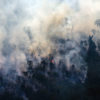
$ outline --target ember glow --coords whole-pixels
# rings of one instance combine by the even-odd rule
[[[0,100],[9,100],[5,97],[6,93],[10,100],[40,100],[40,98],[44,100],[52,99],[53,100],[67,100],[65,99],[71,100],[78,95],[79,91],[81,91],[80,97],[76,100],[85,100],[90,99],[92,94],[89,99],[87,94],[88,88],[87,83],[91,86],[90,83],[93,82],[91,77],[99,77],[98,73],[95,76],[95,69],[99,70],[98,67],[92,69],[92,66],[99,66],[100,54],[100,9],[99,4],[100,6],[100,0],[85,0],[87,1],[81,0],[0,0],[0,76]],[[80,90],[74,90],[79,87]],[[96,61],[99,64],[95,64]],[[73,90],[73,93],[69,92]],[[73,97],[69,96],[73,94]],[[96,100],[94,96],[93,100]],[[96,98],[100,98],[98,95]],[[94,72],[90,70],[91,68]]]

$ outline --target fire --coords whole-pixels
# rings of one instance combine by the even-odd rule
[[[55,61],[52,59],[51,62],[52,63],[54,64]]]

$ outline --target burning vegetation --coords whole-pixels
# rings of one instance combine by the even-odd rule
[[[69,39],[54,38],[52,41],[55,42],[56,49],[54,49],[52,54],[50,54],[46,57],[42,57],[39,63],[38,58],[34,57],[34,53],[30,54],[31,53],[27,54],[27,70],[22,72],[22,75],[16,75],[16,70],[11,70],[8,74],[4,76],[2,69],[0,72],[0,86],[1,84],[0,93],[0,99],[3,100],[34,100],[32,99],[39,100],[43,99],[46,100],[62,100],[60,99],[65,100],[67,99],[72,100],[86,100],[91,99],[95,100],[95,98],[100,98],[100,85],[99,87],[100,81],[99,83],[100,77],[100,67],[99,69],[100,63],[100,57],[99,52],[100,50],[93,40],[93,36],[89,36],[86,41],[85,39],[81,40],[78,44],[76,41]],[[37,63],[34,64],[34,58]],[[76,46],[77,43],[77,48]],[[68,56],[71,55],[70,57]]]
[[[98,13],[99,11],[98,4],[100,4],[98,0],[95,1],[91,0],[87,0],[87,4],[81,0],[75,1],[77,0],[54,0],[53,3],[48,0],[43,1],[33,0],[28,1],[26,0],[19,1],[21,0],[1,0],[0,3],[0,62],[0,100],[100,100],[100,41],[100,21]],[[90,11],[85,8],[91,8]],[[77,7],[74,5],[78,5]]]

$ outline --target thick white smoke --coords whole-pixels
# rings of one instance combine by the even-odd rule
[[[22,70],[26,70],[27,66],[26,57],[27,53],[33,53],[39,60],[42,57],[48,56],[52,51],[55,47],[55,43],[51,42],[53,37],[58,37],[66,39],[67,38],[73,38],[78,41],[80,41],[80,35],[81,37],[80,31],[90,34],[90,30],[95,27],[94,26],[94,22],[96,18],[99,18],[99,11],[100,11],[99,7],[100,1],[98,0],[86,0],[88,1],[80,0],[64,0],[62,1],[58,0],[51,1],[53,0],[42,0],[44,1],[36,0],[0,0],[0,68],[6,72],[7,72],[12,69],[12,70],[16,70],[20,75]],[[75,44],[74,49],[76,45],[76,48],[79,50],[75,50],[67,55],[66,53],[66,59],[67,65],[69,65],[68,60],[69,58],[73,57],[74,52],[77,53],[80,51],[80,47]],[[35,63],[35,61],[32,62]]]

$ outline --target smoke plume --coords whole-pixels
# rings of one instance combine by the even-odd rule
[[[85,62],[80,54],[80,52],[82,52],[79,42],[90,34],[91,34],[91,30],[96,28],[95,24],[94,26],[94,21],[100,17],[99,15],[100,7],[99,9],[100,1],[98,0],[89,0],[85,1],[81,0],[53,0],[55,1],[49,0],[45,0],[41,1],[37,0],[0,0],[0,70],[4,72],[4,74],[8,74],[10,70],[15,70],[19,76],[20,74],[21,76],[21,72],[27,70],[27,59],[31,59],[33,62],[34,67],[37,63],[40,63],[42,58],[44,57],[48,57],[49,54],[53,54],[54,51],[56,51],[54,59],[56,64],[58,65],[59,61],[62,59],[66,64],[66,68],[69,69],[74,63],[77,67],[77,70],[80,70],[81,65],[84,65],[86,68]],[[55,42],[57,38],[65,39],[65,40],[70,39],[73,41],[68,41],[63,44],[57,43]],[[66,53],[63,54],[59,53],[60,49],[63,49]],[[33,56],[29,56],[32,55],[33,53]]]

